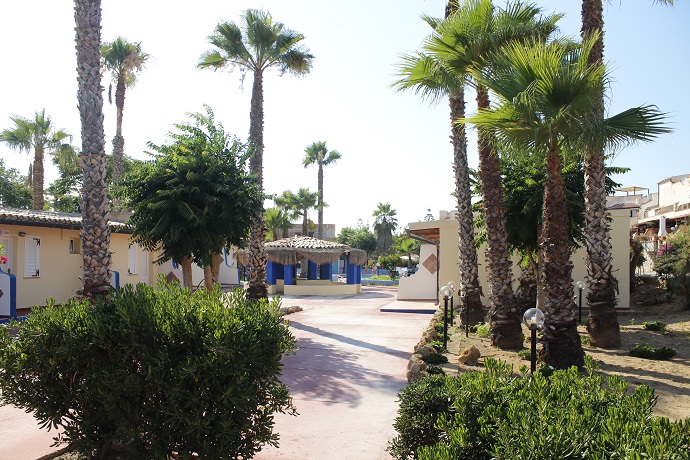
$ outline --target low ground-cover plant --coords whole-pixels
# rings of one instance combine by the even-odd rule
[[[648,321],[650,322],[645,322],[644,321],[643,326],[645,330],[654,331],[659,331],[665,333],[666,331],[666,324],[660,321]]]
[[[591,358],[586,357],[586,375],[580,374],[576,368],[554,372],[549,376],[539,372],[534,375],[513,376],[510,366],[490,359],[486,359],[486,372],[470,372],[454,376],[430,375],[400,391],[399,414],[394,424],[398,435],[389,445],[389,452],[397,459],[499,459],[511,460],[526,459],[545,460],[558,458],[602,460],[616,458],[690,459],[690,420],[674,423],[665,418],[652,417],[651,412],[655,400],[652,389],[643,385],[631,392],[623,379],[613,376],[605,381],[595,368]]]
[[[0,386],[2,402],[17,405],[34,414],[43,425],[64,430],[64,440],[84,455],[102,458],[114,442],[125,443],[123,458],[170,458],[173,451],[186,458],[194,451],[202,458],[250,458],[265,444],[276,444],[277,436],[272,432],[274,412],[294,412],[288,390],[279,380],[282,357],[294,348],[294,339],[279,315],[279,301],[248,301],[240,291],[229,295],[201,290],[194,293],[162,280],[158,291],[147,285],[127,286],[92,306],[86,302],[72,302],[66,306],[52,305],[34,311],[20,327],[19,335],[15,341],[5,332],[0,332]]]
[[[447,363],[448,359],[446,355],[439,353],[431,353],[426,356],[426,357],[422,359],[428,364],[436,365],[439,364]]]
[[[646,344],[636,344],[630,351],[631,356],[654,360],[667,360],[673,358],[678,353],[674,349],[669,347],[663,346],[659,348],[655,348],[650,346]]]

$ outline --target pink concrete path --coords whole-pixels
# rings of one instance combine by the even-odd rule
[[[277,413],[275,431],[280,434],[280,448],[267,447],[254,458],[260,459],[317,460],[370,460],[391,459],[386,452],[387,442],[396,435],[392,426],[397,410],[397,391],[406,385],[406,365],[413,348],[435,309],[433,302],[410,302],[396,301],[397,288],[364,286],[361,295],[330,297],[304,296],[283,298],[282,306],[300,305],[304,311],[287,316],[291,324],[291,331],[297,338],[298,351],[284,360],[285,366],[282,379],[289,386],[299,415],[295,417]],[[55,433],[39,429],[35,419],[21,410],[10,406],[2,406],[0,410],[0,460],[34,460],[58,449],[50,446]]]

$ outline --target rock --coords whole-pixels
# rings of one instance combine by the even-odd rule
[[[303,311],[303,308],[299,306],[292,306],[288,307],[281,307],[280,310],[281,314],[284,315],[291,314],[297,312]]]
[[[421,359],[421,355],[417,354],[413,354],[408,362],[407,371],[407,377],[408,383],[413,383],[423,378],[426,373],[427,364]]]
[[[436,354],[437,350],[432,346],[427,344],[422,346],[415,350],[415,354],[419,354],[420,355],[422,359],[424,359],[431,354]]]
[[[476,365],[478,364],[478,360],[481,355],[480,351],[474,346],[471,346],[464,349],[461,353],[458,359],[459,364]]]

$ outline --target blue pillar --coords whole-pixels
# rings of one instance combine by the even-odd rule
[[[276,265],[275,263],[271,261],[267,261],[266,270],[266,278],[269,285],[275,285],[276,283],[277,276],[276,269]]]
[[[318,279],[318,266],[319,265],[314,262],[310,261],[308,261],[308,265],[307,276],[308,280],[314,280]]]
[[[289,265],[284,265],[284,285],[294,285],[295,283],[295,265],[293,264],[287,264]]]
[[[356,283],[354,284],[361,284],[362,270],[362,266],[360,265],[356,265]]]
[[[332,270],[332,264],[330,263],[325,263],[327,264],[322,264],[320,267],[320,279],[323,280],[331,280],[333,271]]]
[[[357,267],[359,266],[350,263],[349,256],[346,259],[346,271],[347,279],[346,283],[349,284],[357,284]]]

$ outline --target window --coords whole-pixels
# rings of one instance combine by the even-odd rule
[[[73,238],[69,240],[69,253],[72,254],[80,254],[81,252],[81,239]]]
[[[129,244],[128,255],[128,274],[133,275],[138,273],[138,244]]]
[[[25,239],[25,250],[24,273],[24,277],[31,278],[40,277],[40,246],[41,242],[40,238],[27,236]]]

